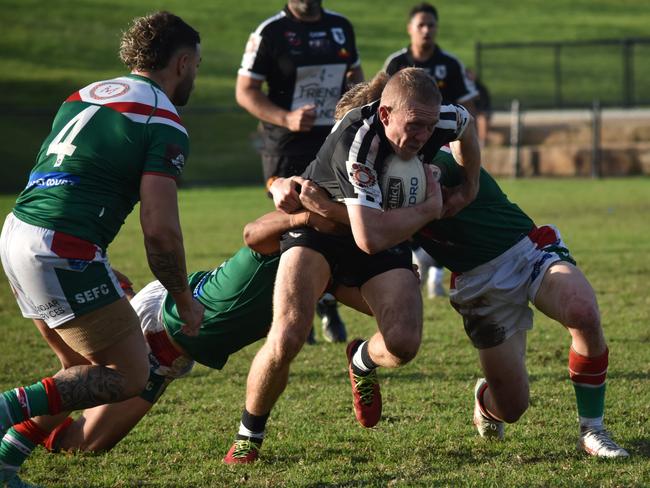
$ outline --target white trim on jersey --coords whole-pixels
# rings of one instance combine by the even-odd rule
[[[283,10],[261,22],[254,32],[255,34],[260,35],[261,35],[261,31],[268,25],[273,22],[282,18],[286,17],[286,12]]]
[[[359,161],[358,157],[359,155],[359,151],[364,140],[370,131],[375,118],[375,113],[369,118],[363,120],[363,124],[357,131],[348,153],[348,161],[354,161],[369,165],[370,166],[374,166],[379,141],[379,137],[375,132],[373,139],[377,139],[376,144],[374,140],[372,141],[368,155],[365,161]],[[372,154],[372,160],[369,159]]]
[[[383,71],[385,71],[392,60],[399,56],[400,56],[404,54],[408,51],[408,48],[403,48],[389,55],[386,59],[382,68]]]
[[[146,124],[150,124],[155,123],[161,124],[168,125],[175,128],[184,134],[189,137],[187,130],[181,125],[170,119],[163,117],[145,115],[127,112],[119,112],[123,115],[134,122]]]

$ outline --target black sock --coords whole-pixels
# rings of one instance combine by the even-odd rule
[[[249,413],[245,408],[242,413],[240,429],[236,437],[237,440],[252,440],[260,444],[261,444],[263,439],[266,423],[269,417],[270,413],[260,416]]]

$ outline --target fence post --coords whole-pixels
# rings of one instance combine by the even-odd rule
[[[479,41],[475,43],[475,65],[476,77],[481,80],[482,74],[482,58],[481,60],[482,54],[482,49],[481,42]]]
[[[510,146],[511,160],[513,167],[513,175],[516,179],[521,176],[520,145],[521,145],[521,120],[520,103],[518,99],[513,99],[511,103]]]
[[[594,100],[592,107],[592,153],[591,176],[593,178],[599,178],[602,176],[601,167],[601,109],[599,100]]]

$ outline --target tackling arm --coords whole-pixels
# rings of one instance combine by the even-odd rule
[[[481,165],[481,161],[480,146],[476,129],[475,119],[472,116],[460,139],[449,144],[455,160],[463,167],[465,178],[463,183],[458,187],[449,191],[446,195],[443,217],[450,217],[456,214],[475,199],[479,189],[479,181]]]

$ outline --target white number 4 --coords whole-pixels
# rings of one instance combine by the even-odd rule
[[[47,151],[47,155],[56,153],[57,157],[54,167],[57,167],[61,165],[65,156],[71,156],[77,148],[72,142],[82,129],[100,108],[98,105],[91,105],[80,112],[65,125],[50,144]]]

